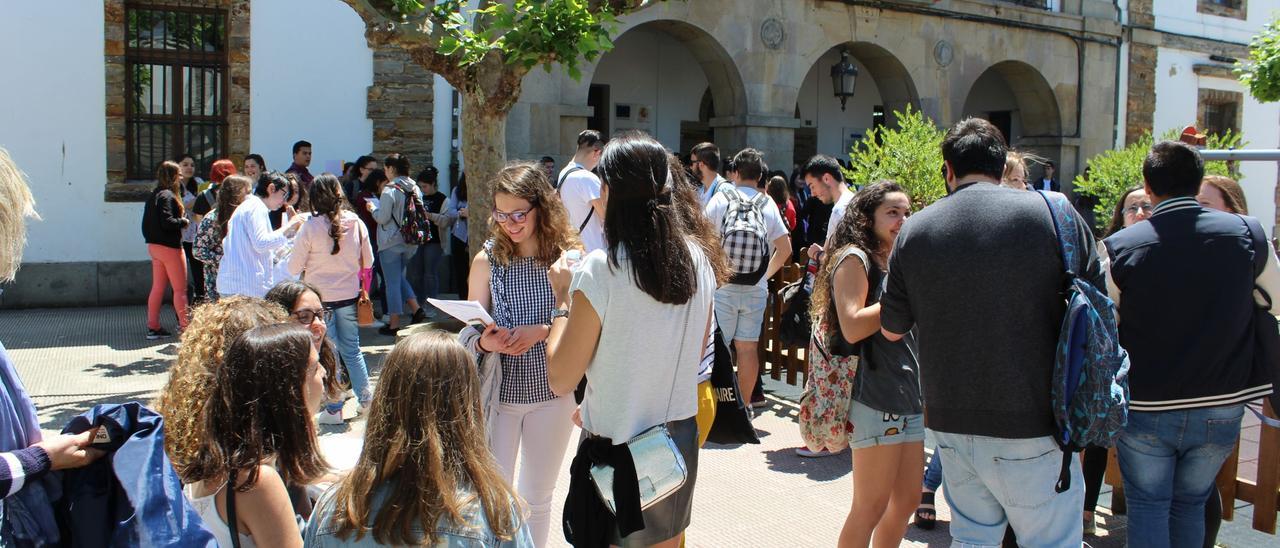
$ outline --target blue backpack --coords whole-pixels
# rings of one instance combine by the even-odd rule
[[[1111,447],[1127,422],[1129,391],[1127,377],[1129,362],[1127,351],[1120,346],[1114,304],[1108,295],[1074,273],[1078,249],[1076,245],[1079,228],[1073,215],[1073,209],[1062,194],[1037,191],[1049,206],[1065,269],[1067,305],[1056,350],[1052,384],[1052,405],[1055,422],[1059,430],[1056,440],[1063,451],[1062,467],[1056,491],[1060,493],[1070,489],[1070,467],[1072,454],[1090,446]]]

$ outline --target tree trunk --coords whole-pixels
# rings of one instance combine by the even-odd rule
[[[507,112],[494,112],[487,107],[483,97],[477,92],[463,92],[460,117],[462,128],[462,150],[467,178],[469,245],[469,256],[473,256],[481,250],[484,242],[490,237],[488,221],[492,207],[492,183],[506,162],[506,144],[505,140]]]

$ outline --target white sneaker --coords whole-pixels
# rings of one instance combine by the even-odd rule
[[[839,454],[839,452],[832,452],[827,450],[815,451],[810,450],[806,447],[797,447],[795,452],[798,456],[808,458],[817,458],[833,456]]]
[[[364,403],[358,405],[358,416],[366,416],[370,408],[370,403]]]
[[[323,425],[339,425],[344,424],[343,416],[341,410],[335,412],[331,412],[327,410],[322,410],[317,418],[317,423]]]

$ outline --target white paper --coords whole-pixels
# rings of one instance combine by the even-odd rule
[[[427,302],[449,315],[467,324],[480,325],[487,325],[495,322],[485,309],[477,301],[455,300],[443,300],[428,298]]]
[[[374,210],[378,209],[380,206],[380,199],[375,197],[369,197],[365,199],[367,203],[371,204]]]

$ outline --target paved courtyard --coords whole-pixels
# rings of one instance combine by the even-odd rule
[[[849,454],[820,459],[802,459],[792,449],[801,444],[796,424],[798,388],[768,380],[769,406],[760,410],[755,422],[763,442],[759,445],[727,446],[710,444],[701,451],[693,520],[687,536],[690,547],[817,547],[834,545],[852,496]],[[176,341],[145,341],[145,306],[75,309],[0,310],[0,336],[38,408],[43,428],[55,431],[94,404],[134,400],[150,402],[166,379],[170,360],[177,354]],[[342,427],[323,427],[321,442],[331,464],[343,469],[352,465],[359,454],[364,423],[357,419]],[[1235,521],[1225,523],[1218,543],[1230,547],[1276,546],[1277,538],[1250,530],[1251,506],[1239,503]],[[1099,511],[1099,537],[1085,539],[1093,547],[1116,547],[1124,545],[1125,518],[1107,513],[1110,489],[1105,487]],[[932,532],[910,527],[903,546],[948,546],[950,511],[939,496],[939,526]],[[361,331],[374,382],[393,341],[370,330]],[[561,505],[566,493],[570,454],[565,460],[555,499]],[[557,528],[553,527],[551,546],[565,546]]]

